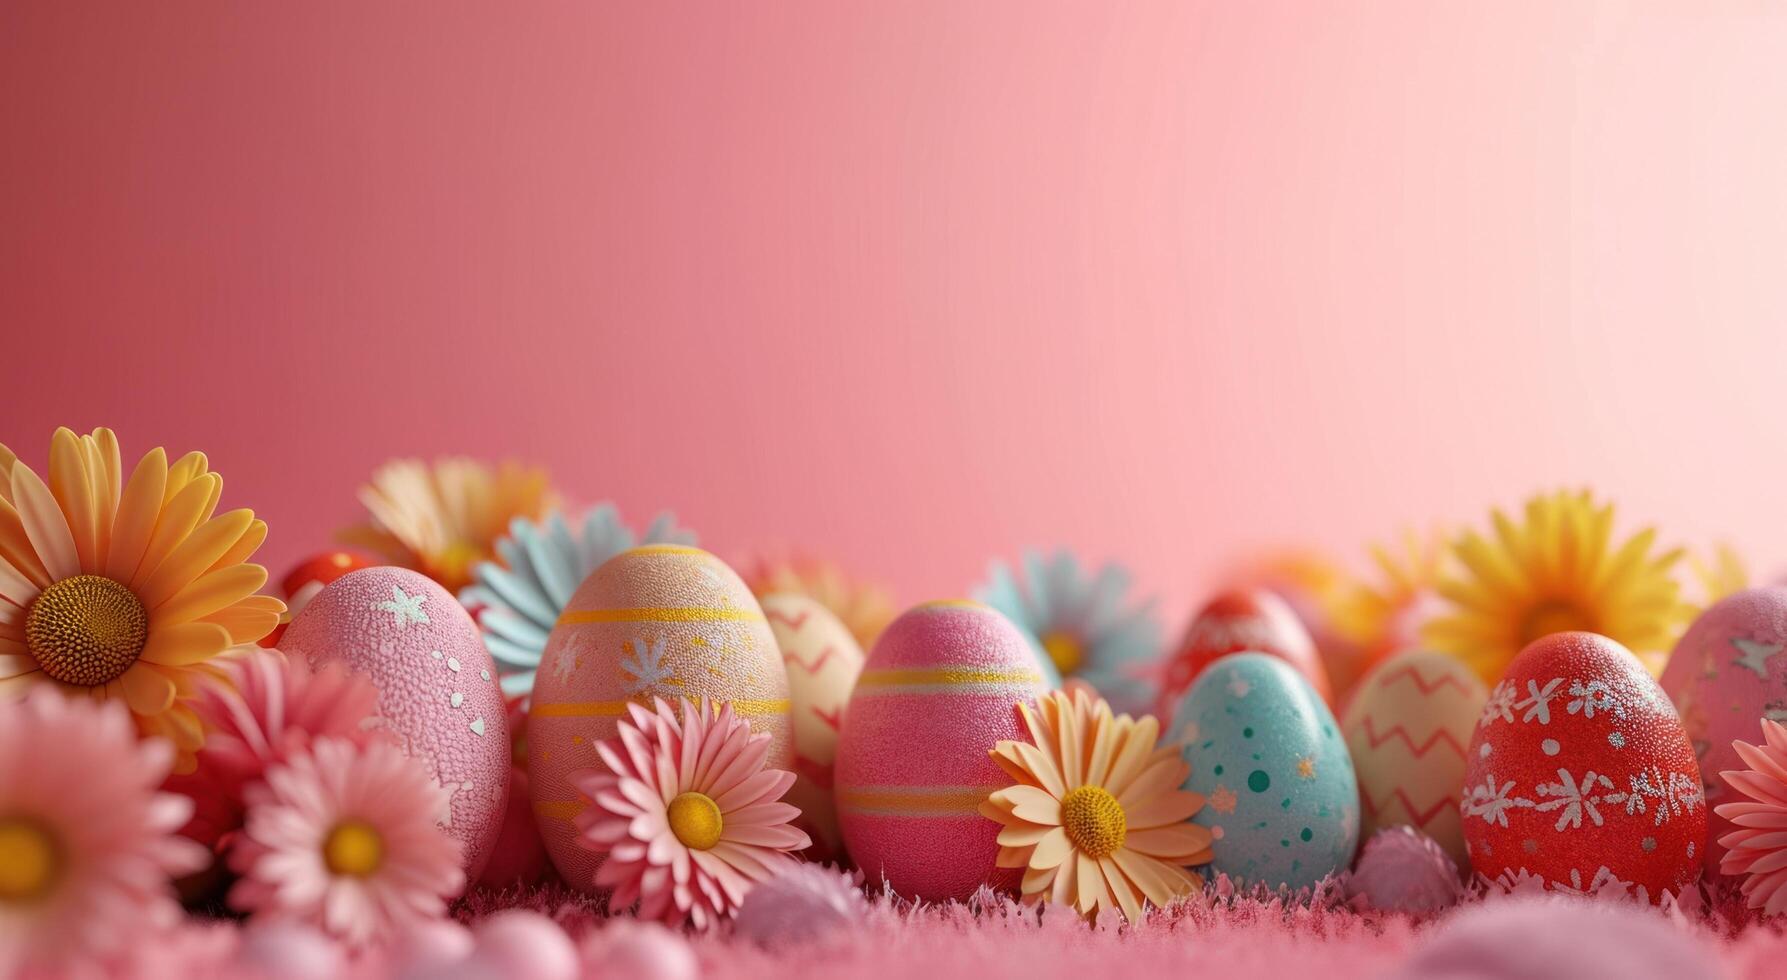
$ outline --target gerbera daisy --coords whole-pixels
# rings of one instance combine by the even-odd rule
[[[1585,630],[1609,637],[1642,656],[1667,649],[1688,610],[1679,599],[1673,568],[1682,555],[1680,548],[1654,555],[1655,530],[1647,528],[1612,548],[1613,506],[1596,504],[1589,492],[1562,491],[1534,497],[1527,502],[1524,523],[1517,524],[1498,510],[1492,511],[1494,540],[1467,531],[1452,547],[1462,572],[1442,580],[1437,591],[1450,604],[1440,617],[1429,622],[1423,631],[1424,641],[1465,661],[1492,685],[1517,653],[1533,640],[1560,631]]]
[[[202,680],[193,705],[207,734],[195,773],[170,779],[168,787],[193,799],[197,811],[182,833],[218,850],[228,845],[228,838],[242,826],[246,787],[262,778],[266,770],[307,747],[317,737],[338,737],[360,745],[385,735],[377,723],[377,688],[364,676],[351,673],[338,662],[313,670],[303,657],[291,657],[276,649],[244,647],[227,652],[215,662],[222,676]]]
[[[1000,825],[998,867],[1024,868],[1021,889],[1027,904],[1046,900],[1071,906],[1090,919],[1103,909],[1115,907],[1131,922],[1139,921],[1145,902],[1160,907],[1201,889],[1201,878],[1186,868],[1213,860],[1211,831],[1189,821],[1205,802],[1200,794],[1180,789],[1190,772],[1177,747],[1157,745],[1159,729],[1154,717],[1113,716],[1109,704],[1078,691],[1048,693],[1035,712],[1022,703],[1016,708],[1032,742],[1001,741],[989,754],[1018,784],[991,793],[979,812]]]
[[[1722,874],[1742,877],[1741,889],[1750,908],[1763,909],[1769,916],[1787,912],[1787,840],[1782,839],[1787,828],[1787,727],[1766,718],[1762,722],[1764,744],[1758,746],[1735,740],[1733,747],[1749,769],[1720,772],[1720,778],[1749,801],[1719,804],[1714,811],[1740,829],[1719,838],[1719,844],[1728,849],[1719,866]]]
[[[230,890],[230,904],[259,918],[301,920],[358,947],[444,915],[447,901],[464,887],[459,844],[436,825],[449,809],[450,793],[392,742],[377,740],[360,747],[345,739],[323,738],[265,773],[264,781],[250,785],[244,833],[231,854],[231,866],[244,877]]]
[[[1071,553],[1060,550],[1051,556],[1026,551],[1017,570],[997,560],[991,564],[990,581],[977,590],[975,597],[1003,613],[1030,635],[1053,688],[1066,678],[1081,678],[1122,710],[1147,703],[1150,687],[1137,670],[1149,664],[1160,654],[1161,632],[1152,601],[1129,602],[1130,575],[1121,566],[1106,565],[1089,575]]]
[[[743,577],[757,598],[780,592],[791,592],[805,595],[819,602],[842,621],[865,651],[872,649],[874,642],[892,620],[896,612],[891,594],[881,586],[853,581],[836,564],[805,558],[777,558],[761,557],[748,567]]]
[[[492,557],[494,545],[514,518],[541,519],[557,502],[546,471],[506,461],[494,467],[472,459],[455,457],[438,460],[432,465],[416,459],[393,460],[375,470],[370,484],[361,488],[359,498],[370,514],[370,523],[346,529],[340,535],[344,542],[371,550],[395,565],[420,571],[455,593],[470,583],[473,566]]]
[[[557,510],[541,522],[517,517],[510,525],[509,534],[494,546],[502,562],[480,562],[471,570],[474,583],[459,594],[467,607],[481,607],[479,619],[487,647],[505,675],[500,683],[507,696],[528,695],[550,631],[577,588],[590,573],[614,556],[639,544],[697,544],[695,533],[677,526],[673,514],[659,513],[640,538],[622,522],[614,505],[605,503],[585,513],[575,533]]]
[[[26,699],[0,703],[0,976],[84,967],[95,970],[98,959],[178,924],[182,915],[169,884],[172,877],[204,867],[205,849],[175,833],[191,809],[185,797],[156,792],[173,759],[172,745],[162,740],[139,740],[123,705],[65,696],[49,685],[39,685]]]
[[[1706,558],[1696,555],[1689,555],[1690,567],[1700,588],[1699,605],[1703,609],[1716,603],[1720,600],[1750,587],[1750,577],[1742,558],[1733,547],[1722,542],[1715,545],[1712,554]]]
[[[1361,580],[1340,594],[1333,608],[1335,629],[1361,651],[1358,667],[1361,674],[1383,657],[1417,644],[1423,624],[1439,610],[1441,604],[1437,589],[1446,569],[1449,553],[1444,532],[1422,535],[1406,529],[1399,550],[1373,543],[1368,549],[1379,578],[1375,585]]]
[[[735,911],[753,885],[792,865],[790,853],[811,846],[808,835],[788,824],[800,811],[779,800],[796,779],[792,772],[763,768],[769,748],[768,734],[753,734],[727,703],[715,709],[704,698],[699,706],[683,698],[679,716],[663,699],[654,699],[655,710],[631,703],[615,737],[595,746],[606,769],[581,769],[569,776],[578,793],[590,804],[575,819],[584,847],[607,856],[594,878],[596,886],[611,889],[610,908],[621,909],[640,902],[639,916],[677,926],[687,920],[703,930]]]
[[[247,562],[266,537],[266,525],[245,508],[213,516],[223,485],[202,454],[192,452],[170,466],[162,448],[153,449],[124,480],[118,443],[110,429],[80,437],[64,427],[52,436],[48,484],[0,445],[0,692],[17,694],[37,684],[56,683],[66,691],[126,702],[141,732],[171,739],[179,751],[176,770],[189,771],[203,733],[186,699],[207,662],[232,644],[253,643],[274,629],[285,606],[277,599],[253,594],[267,581],[266,569]]]

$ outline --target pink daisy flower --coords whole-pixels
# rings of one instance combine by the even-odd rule
[[[714,710],[704,698],[700,707],[683,698],[679,719],[662,699],[654,699],[655,710],[628,704],[629,718],[619,722],[619,736],[595,747],[608,770],[584,769],[571,773],[570,782],[590,804],[575,819],[584,846],[607,856],[594,879],[597,886],[612,889],[610,908],[625,908],[638,900],[640,917],[707,928],[733,912],[754,884],[795,863],[788,853],[811,846],[809,836],[787,824],[800,813],[794,806],[778,801],[796,779],[791,772],[764,768],[770,736],[753,733],[727,704]]]
[[[359,746],[384,735],[377,725],[377,689],[369,680],[333,663],[314,671],[303,657],[290,657],[276,649],[242,646],[213,660],[223,675],[203,682],[192,705],[207,733],[194,774],[173,777],[166,787],[193,798],[196,812],[181,833],[221,852],[242,825],[245,787],[261,779],[266,770],[321,737],[341,737]]]
[[[316,926],[357,947],[416,924],[439,918],[464,884],[459,844],[436,825],[448,814],[449,793],[393,743],[378,740],[360,747],[345,739],[327,737],[265,771],[264,780],[246,789],[247,813],[241,838],[231,851],[231,866],[244,877],[230,890],[230,904],[261,919],[295,920]]]
[[[156,791],[174,761],[174,745],[161,739],[139,740],[130,712],[119,702],[67,697],[48,684],[20,701],[0,703],[0,977],[33,971],[98,972],[100,960],[152,932],[172,928],[182,919],[169,879],[205,866],[204,849],[175,833],[192,808],[185,798]]]
[[[1787,836],[1782,833],[1787,830],[1787,727],[1766,718],[1762,722],[1765,743],[1758,746],[1736,740],[1732,745],[1749,769],[1720,772],[1726,783],[1750,801],[1725,803],[1715,807],[1716,813],[1740,828],[1718,839],[1720,844],[1729,849],[1720,862],[1721,873],[1743,877],[1741,888],[1750,908],[1764,909],[1769,916],[1787,911]]]

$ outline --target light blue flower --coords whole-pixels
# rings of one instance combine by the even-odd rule
[[[1092,685],[1119,712],[1142,713],[1149,709],[1150,687],[1145,673],[1160,653],[1162,633],[1152,599],[1137,603],[1127,598],[1132,578],[1123,567],[1107,564],[1089,576],[1071,553],[1063,550],[1046,557],[1036,551],[1026,551],[1017,570],[998,560],[991,563],[990,581],[977,590],[976,597],[1004,614],[1029,634],[1047,674],[1076,677]]]
[[[539,523],[518,517],[510,525],[509,534],[495,545],[502,562],[480,562],[472,571],[474,583],[459,594],[463,604],[482,607],[479,620],[487,647],[502,674],[501,687],[506,695],[529,694],[551,630],[576,589],[591,572],[617,554],[641,544],[696,544],[696,534],[676,525],[674,515],[661,512],[639,538],[622,522],[614,505],[607,502],[587,511],[576,534],[557,510]]]

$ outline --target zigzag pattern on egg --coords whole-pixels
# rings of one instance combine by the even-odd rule
[[[1487,694],[1480,681],[1455,661],[1440,654],[1413,651],[1389,659],[1362,680],[1341,724],[1356,766],[1366,835],[1386,826],[1411,825],[1430,835],[1459,861],[1465,859],[1458,801],[1468,763],[1466,747]]]

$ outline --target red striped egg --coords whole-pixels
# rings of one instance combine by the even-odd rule
[[[872,883],[884,879],[902,896],[937,901],[968,898],[983,882],[1008,889],[1016,884],[1016,871],[996,869],[998,826],[977,811],[988,795],[1011,781],[987,755],[999,740],[1025,740],[1014,706],[1034,702],[1047,690],[1028,641],[1016,626],[992,608],[967,600],[923,604],[904,613],[881,634],[856,682],[837,748],[835,791],[845,848]]]
[[[1158,718],[1171,718],[1181,699],[1206,667],[1223,657],[1238,652],[1258,652],[1277,657],[1291,664],[1327,703],[1332,703],[1331,684],[1310,634],[1287,603],[1267,590],[1251,588],[1224,592],[1205,605],[1194,618],[1172,656],[1166,662],[1155,713]]]

